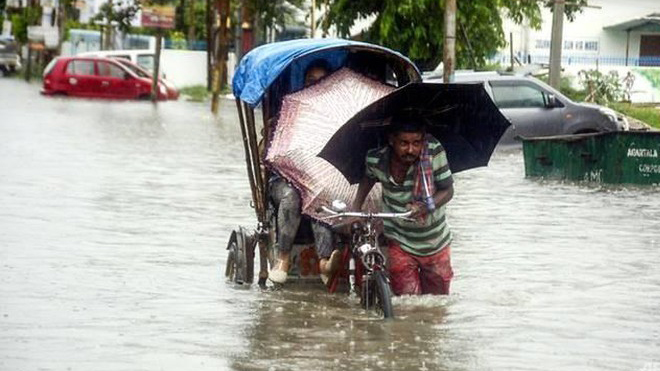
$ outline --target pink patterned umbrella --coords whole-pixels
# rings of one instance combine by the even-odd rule
[[[299,190],[302,200],[302,212],[317,219],[323,218],[315,211],[320,205],[329,205],[333,200],[340,199],[350,205],[357,190],[357,185],[350,185],[343,175],[330,163],[317,156],[327,142],[342,125],[367,105],[392,92],[394,88],[363,76],[347,68],[343,68],[310,87],[284,97],[278,120],[270,143],[266,153],[266,163]],[[372,191],[366,203],[366,208],[374,211],[380,208],[380,187],[374,192]]]

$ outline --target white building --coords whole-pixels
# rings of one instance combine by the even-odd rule
[[[660,0],[629,0],[625,1],[609,0],[593,0],[581,13],[577,13],[573,22],[564,19],[562,60],[564,64],[596,64],[596,60],[603,65],[627,65],[634,66],[651,64],[660,67]],[[511,32],[513,37],[513,50],[517,58],[538,63],[548,63],[549,59],[552,22],[552,14],[549,8],[543,8],[542,15],[543,19],[541,29],[535,30],[525,25],[517,25],[510,21],[505,22],[504,29],[508,40]],[[509,45],[500,52],[501,58],[509,60]]]
[[[565,18],[563,26],[563,38],[562,63],[563,75],[576,77],[580,70],[597,69],[605,73],[615,70],[621,78],[630,72],[634,74],[633,101],[660,102],[660,85],[651,75],[660,74],[660,0],[592,0],[572,22]],[[514,58],[523,63],[549,64],[552,16],[549,8],[543,8],[542,15],[543,19],[541,29],[535,30],[526,25],[517,25],[511,21],[506,21],[504,25],[507,41],[512,37]],[[505,65],[510,64],[510,49],[508,44],[494,59]]]

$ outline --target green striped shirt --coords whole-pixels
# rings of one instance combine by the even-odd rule
[[[445,205],[437,208],[422,221],[409,222],[404,220],[388,219],[384,220],[384,233],[387,238],[397,241],[403,250],[418,256],[427,256],[436,253],[449,245],[451,238],[450,230],[446,220]],[[380,148],[370,150],[367,154],[366,161],[366,176],[382,184],[383,212],[407,212],[406,205],[414,201],[412,196],[417,165],[410,166],[402,183],[396,183],[389,172],[391,149],[388,145]],[[437,139],[431,138],[428,142],[428,148],[432,161],[433,174],[436,190],[445,189],[451,186],[453,181],[445,150]]]

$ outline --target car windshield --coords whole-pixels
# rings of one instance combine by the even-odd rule
[[[44,69],[43,76],[45,76],[49,74],[52,70],[57,62],[58,59],[57,58],[53,58]]]
[[[491,84],[495,102],[499,108],[517,108],[540,107],[545,107],[545,102],[543,92],[530,86],[522,85],[499,85]]]
[[[120,60],[120,63],[130,70],[138,76],[142,78],[150,78],[151,76],[138,67],[130,63],[126,63],[125,64],[123,60]]]
[[[141,54],[137,56],[137,64],[142,67],[151,72],[154,70],[154,55],[148,54]]]

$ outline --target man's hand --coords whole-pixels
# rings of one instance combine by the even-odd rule
[[[411,216],[411,218],[420,220],[421,219],[425,217],[428,211],[426,206],[423,202],[419,201],[414,201],[416,202],[411,203],[406,206],[408,210],[412,211]]]

